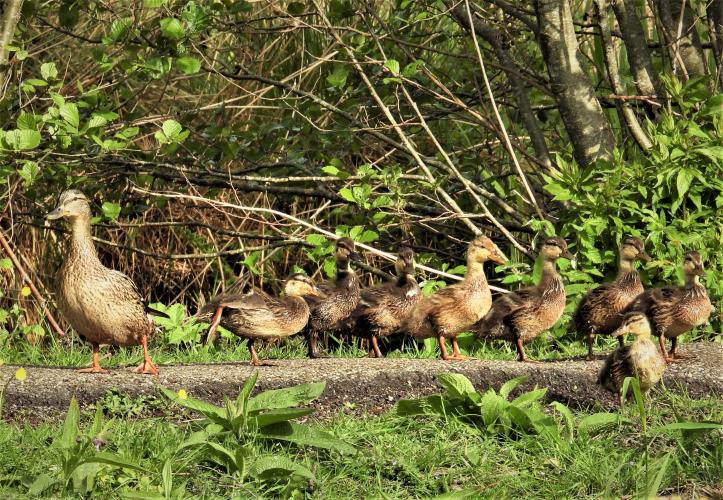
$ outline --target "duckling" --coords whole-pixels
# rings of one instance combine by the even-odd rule
[[[480,236],[469,242],[467,253],[467,270],[463,281],[440,289],[430,296],[421,298],[404,323],[403,331],[413,337],[419,339],[437,337],[442,360],[462,360],[467,358],[460,353],[457,341],[457,335],[465,331],[486,314],[492,302],[491,293],[484,273],[483,264],[489,260],[504,264],[507,260],[497,246],[488,237]],[[445,343],[447,337],[451,337],[453,350],[452,356],[448,355]]]
[[[658,338],[662,353],[667,362],[685,358],[675,353],[678,336],[706,322],[712,311],[712,305],[705,287],[700,283],[700,279],[705,273],[701,257],[698,252],[693,251],[685,254],[682,267],[685,278],[684,287],[668,286],[647,290],[640,295],[626,308],[625,312],[642,312],[649,318],[653,332]],[[671,338],[671,349],[668,354],[665,344],[664,337]]]
[[[49,220],[64,219],[69,223],[71,231],[65,246],[65,257],[56,275],[57,302],[61,312],[81,338],[90,343],[93,351],[91,368],[79,370],[84,373],[106,373],[99,363],[99,345],[104,344],[120,346],[142,345],[144,361],[133,372],[157,375],[158,369],[149,356],[147,343],[156,328],[148,313],[158,313],[148,307],[132,280],[123,273],[105,267],[98,258],[91,235],[91,210],[88,200],[82,192],[72,189],[61,193],[57,207],[45,217]]]
[[[403,321],[410,313],[421,297],[421,292],[415,277],[415,269],[414,252],[409,248],[405,247],[400,250],[395,265],[397,278],[394,282],[390,282],[362,290],[361,299],[350,319],[357,336],[370,337],[371,343],[370,357],[383,357],[378,345],[377,339],[386,337],[400,329]]]
[[[635,334],[635,339],[629,347],[622,345],[608,356],[599,374],[598,383],[613,393],[620,393],[623,382],[626,377],[637,376],[640,382],[641,391],[645,393],[661,380],[666,368],[666,363],[655,344],[651,339],[651,326],[645,314],[638,312],[633,312],[625,315],[618,329],[612,332],[612,336],[620,338],[627,333]]]
[[[329,281],[319,284],[318,288],[326,297],[322,300],[316,300],[311,306],[310,318],[304,332],[308,347],[308,358],[314,358],[323,357],[317,348],[318,333],[335,330],[341,327],[343,322],[350,316],[357,306],[361,295],[361,284],[358,276],[350,265],[350,261],[360,261],[361,257],[356,251],[354,241],[349,238],[341,238],[337,241],[335,251],[336,275],[333,281]]]
[[[256,288],[251,288],[249,292],[233,295],[224,295],[211,300],[202,310],[201,315],[216,310],[209,328],[209,336],[212,336],[219,324],[240,337],[248,339],[248,347],[251,357],[251,365],[262,366],[254,346],[256,340],[287,337],[300,332],[308,322],[310,310],[306,299],[324,297],[310,279],[302,274],[294,274],[286,281],[284,289],[285,298],[275,298]]]
[[[589,291],[579,303],[571,321],[571,330],[586,336],[588,348],[587,360],[593,360],[593,344],[595,335],[600,334],[606,335],[611,333],[620,322],[619,314],[640,294],[644,291],[639,274],[634,267],[634,263],[637,259],[648,263],[651,259],[645,251],[643,240],[633,237],[626,237],[619,250],[619,257],[618,274],[614,281],[600,286]],[[623,345],[623,336],[618,336],[619,343]]]
[[[555,324],[562,314],[566,303],[566,297],[564,285],[555,265],[556,260],[561,257],[574,261],[565,241],[558,237],[550,237],[542,245],[541,251],[543,266],[540,282],[537,286],[501,296],[495,300],[486,316],[475,325],[478,338],[495,339],[504,339],[516,344],[519,362],[529,361],[525,354],[523,344],[532,340]]]

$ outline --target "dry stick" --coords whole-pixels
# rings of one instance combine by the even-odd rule
[[[509,240],[518,250],[529,257],[529,253],[499,221],[494,216],[490,211],[484,202],[471,187],[471,182],[465,177],[460,172],[453,163],[444,149],[428,126],[416,103],[411,97],[402,83],[401,88],[407,100],[419,118],[420,124],[445,160],[449,168],[454,174],[482,209],[485,215]]]
[[[595,6],[598,12],[598,21],[609,80],[613,89],[616,94],[625,94],[625,89],[621,81],[617,60],[614,42],[612,38],[610,26],[607,17],[610,6],[609,0],[595,0]],[[641,149],[648,150],[652,147],[652,143],[643,130],[633,109],[628,100],[622,99],[619,104],[626,123],[631,133]]]
[[[49,310],[45,301],[28,274],[11,248],[2,231],[0,231],[0,244],[20,273],[22,278],[27,284],[44,313],[48,321],[57,334],[63,337],[67,335],[65,333],[60,327]]]
[[[436,180],[429,168],[421,157],[416,149],[401,128],[389,109],[384,103],[369,80],[358,61],[351,50],[347,47],[336,33],[318,3],[314,0],[314,4],[320,16],[326,24],[337,41],[344,49],[375,101],[385,115],[402,142],[419,166],[424,172],[430,183],[435,184]],[[464,212],[447,192],[440,188],[435,189],[455,212],[463,217]],[[461,218],[462,222],[476,235],[482,234],[481,230],[467,218]]]
[[[482,74],[491,104],[504,138],[505,144],[512,159],[519,176],[538,215],[541,220],[546,220],[538,204],[534,194],[518,161],[505,126],[498,109],[486,71],[478,41],[476,31],[472,28],[470,31],[474,44],[478,60],[481,68]],[[473,20],[468,0],[464,0],[468,18],[469,25],[473,27]]]
[[[162,198],[182,199],[210,205],[219,208],[228,208],[242,211],[263,213],[276,216],[290,221],[294,223],[312,230],[331,239],[336,240],[340,238],[338,235],[297,217],[291,215],[274,209],[262,207],[253,207],[235,204],[221,201],[208,199],[203,197],[190,195],[169,191],[158,192],[144,189],[135,186],[131,186],[131,191],[145,195]],[[392,262],[396,261],[396,256],[392,254],[382,251],[362,243],[356,243],[356,246],[363,249],[372,254],[380,257]],[[459,281],[462,277],[454,275],[424,265],[416,264],[417,268],[432,274]],[[498,287],[490,286],[491,289],[500,292],[509,293],[508,291]]]

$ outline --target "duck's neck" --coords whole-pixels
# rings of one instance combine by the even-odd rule
[[[353,272],[351,268],[349,259],[343,257],[337,256],[335,260],[336,260],[336,264],[337,276],[340,279]]]
[[[470,287],[475,287],[488,284],[487,282],[482,262],[476,261],[468,260],[467,264],[467,268],[464,280],[465,286]]]
[[[540,282],[539,287],[544,289],[551,288],[557,288],[561,283],[561,278],[556,268],[555,261],[546,258],[543,262],[541,278]]]
[[[90,219],[82,217],[76,217],[70,221],[71,233],[68,242],[68,259],[77,258],[98,260],[97,254],[92,239]]]
[[[703,286],[700,282],[700,275],[689,274],[685,276],[685,287],[686,289],[697,288],[703,288]]]
[[[631,273],[631,272],[635,272],[634,266],[632,260],[620,257],[618,264],[618,276],[620,276]]]

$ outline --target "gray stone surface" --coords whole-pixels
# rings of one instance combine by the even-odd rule
[[[579,360],[521,363],[514,361],[473,360],[450,362],[428,359],[352,359],[348,358],[275,360],[272,366],[259,367],[258,390],[283,387],[305,382],[327,380],[326,392],[315,404],[318,416],[332,415],[343,408],[375,414],[387,410],[399,399],[417,397],[440,391],[435,375],[445,372],[462,372],[481,390],[491,386],[497,388],[505,381],[520,375],[529,375],[530,379],[519,390],[528,390],[536,385],[548,388],[548,399],[561,401],[576,407],[610,407],[615,405],[616,398],[596,385],[597,374],[602,364],[602,356],[598,360],[590,362]],[[156,394],[158,384],[177,390],[183,388],[192,396],[214,402],[221,402],[224,396],[235,396],[243,383],[256,369],[247,363],[161,366],[158,377],[133,374],[130,367],[113,369],[107,374],[94,375],[77,373],[74,368],[26,367],[27,379],[23,382],[12,381],[6,388],[3,417],[34,420],[53,417],[64,413],[72,396],[76,397],[81,405],[91,404],[103,397],[107,390],[116,389],[133,396]],[[723,345],[709,342],[683,345],[680,351],[690,359],[669,365],[664,381],[667,388],[676,391],[684,391],[694,397],[723,396]],[[4,381],[12,377],[16,367],[0,366],[0,376]]]

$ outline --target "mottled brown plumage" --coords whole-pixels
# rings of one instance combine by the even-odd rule
[[[630,313],[625,315],[618,329],[611,334],[620,338],[628,332],[636,336],[634,340],[630,346],[621,346],[608,356],[599,374],[598,383],[613,393],[619,393],[626,377],[638,377],[642,392],[645,393],[662,379],[666,366],[666,362],[651,337],[651,326],[644,313]]]
[[[277,298],[255,288],[245,293],[224,296],[212,299],[199,314],[203,315],[216,309],[209,330],[209,337],[219,324],[240,337],[248,339],[248,346],[251,356],[251,362],[255,367],[261,364],[255,351],[254,340],[260,340],[288,337],[301,331],[309,320],[309,307],[305,298],[322,296],[309,278],[301,274],[295,274],[288,279],[284,287],[285,297]]]
[[[410,248],[405,248],[400,251],[395,264],[397,279],[381,285],[364,289],[361,293],[361,299],[351,317],[352,328],[357,336],[371,339],[372,348],[369,353],[370,357],[383,357],[377,342],[377,338],[383,338],[399,330],[404,320],[410,313],[421,297],[421,292],[415,278],[415,270],[414,253]]]
[[[460,353],[456,338],[458,334],[468,330],[472,325],[486,314],[492,302],[490,290],[483,269],[484,262],[491,260],[502,263],[507,262],[502,253],[490,239],[480,235],[469,244],[467,252],[467,270],[463,281],[443,288],[420,300],[404,323],[403,330],[411,336],[420,339],[436,337],[439,343],[442,359],[447,360],[466,359]],[[452,338],[453,353],[450,357],[446,351],[445,338]]]
[[[561,257],[573,259],[564,240],[558,237],[547,238],[541,249],[543,266],[540,283],[536,286],[498,297],[485,317],[474,326],[479,338],[508,340],[516,345],[520,361],[528,361],[522,345],[532,340],[555,324],[562,314],[566,303],[566,297],[564,285],[555,265],[555,261]]]
[[[157,368],[151,361],[147,348],[147,341],[154,331],[154,324],[148,315],[149,309],[132,280],[122,273],[105,267],[98,258],[91,236],[91,210],[87,199],[79,190],[68,190],[61,195],[57,207],[46,217],[50,220],[65,218],[72,229],[65,245],[63,261],[56,275],[56,290],[58,307],[63,315],[78,334],[93,346],[93,367],[80,371],[91,373],[104,373],[99,363],[99,345],[104,344],[122,346],[143,345],[144,361],[135,371],[140,373],[158,374]]]
[[[588,361],[593,359],[593,344],[595,335],[607,335],[613,332],[620,323],[620,313],[640,294],[644,291],[639,274],[634,267],[635,260],[649,261],[650,258],[645,251],[643,242],[640,238],[626,237],[620,247],[618,273],[614,281],[599,286],[591,290],[582,298],[575,311],[570,325],[571,329],[586,338],[588,346]],[[618,336],[621,346],[623,336]]]
[[[308,357],[316,358],[321,356],[317,348],[317,338],[319,333],[338,330],[355,310],[361,296],[361,286],[359,278],[350,265],[350,261],[358,261],[361,257],[356,251],[354,241],[348,238],[342,238],[337,241],[335,252],[336,275],[333,280],[324,282],[318,285],[319,290],[324,294],[325,298],[310,304],[311,310],[309,321],[304,332],[308,346]]]
[[[685,283],[683,287],[667,286],[648,290],[641,294],[626,308],[625,312],[642,312],[647,316],[652,328],[653,334],[657,336],[666,361],[672,361],[682,357],[675,354],[678,336],[706,322],[712,311],[712,305],[705,287],[700,282],[700,277],[705,274],[700,254],[696,252],[689,252],[685,255],[682,267],[685,278]],[[672,340],[670,354],[666,348],[664,338],[666,337]]]

